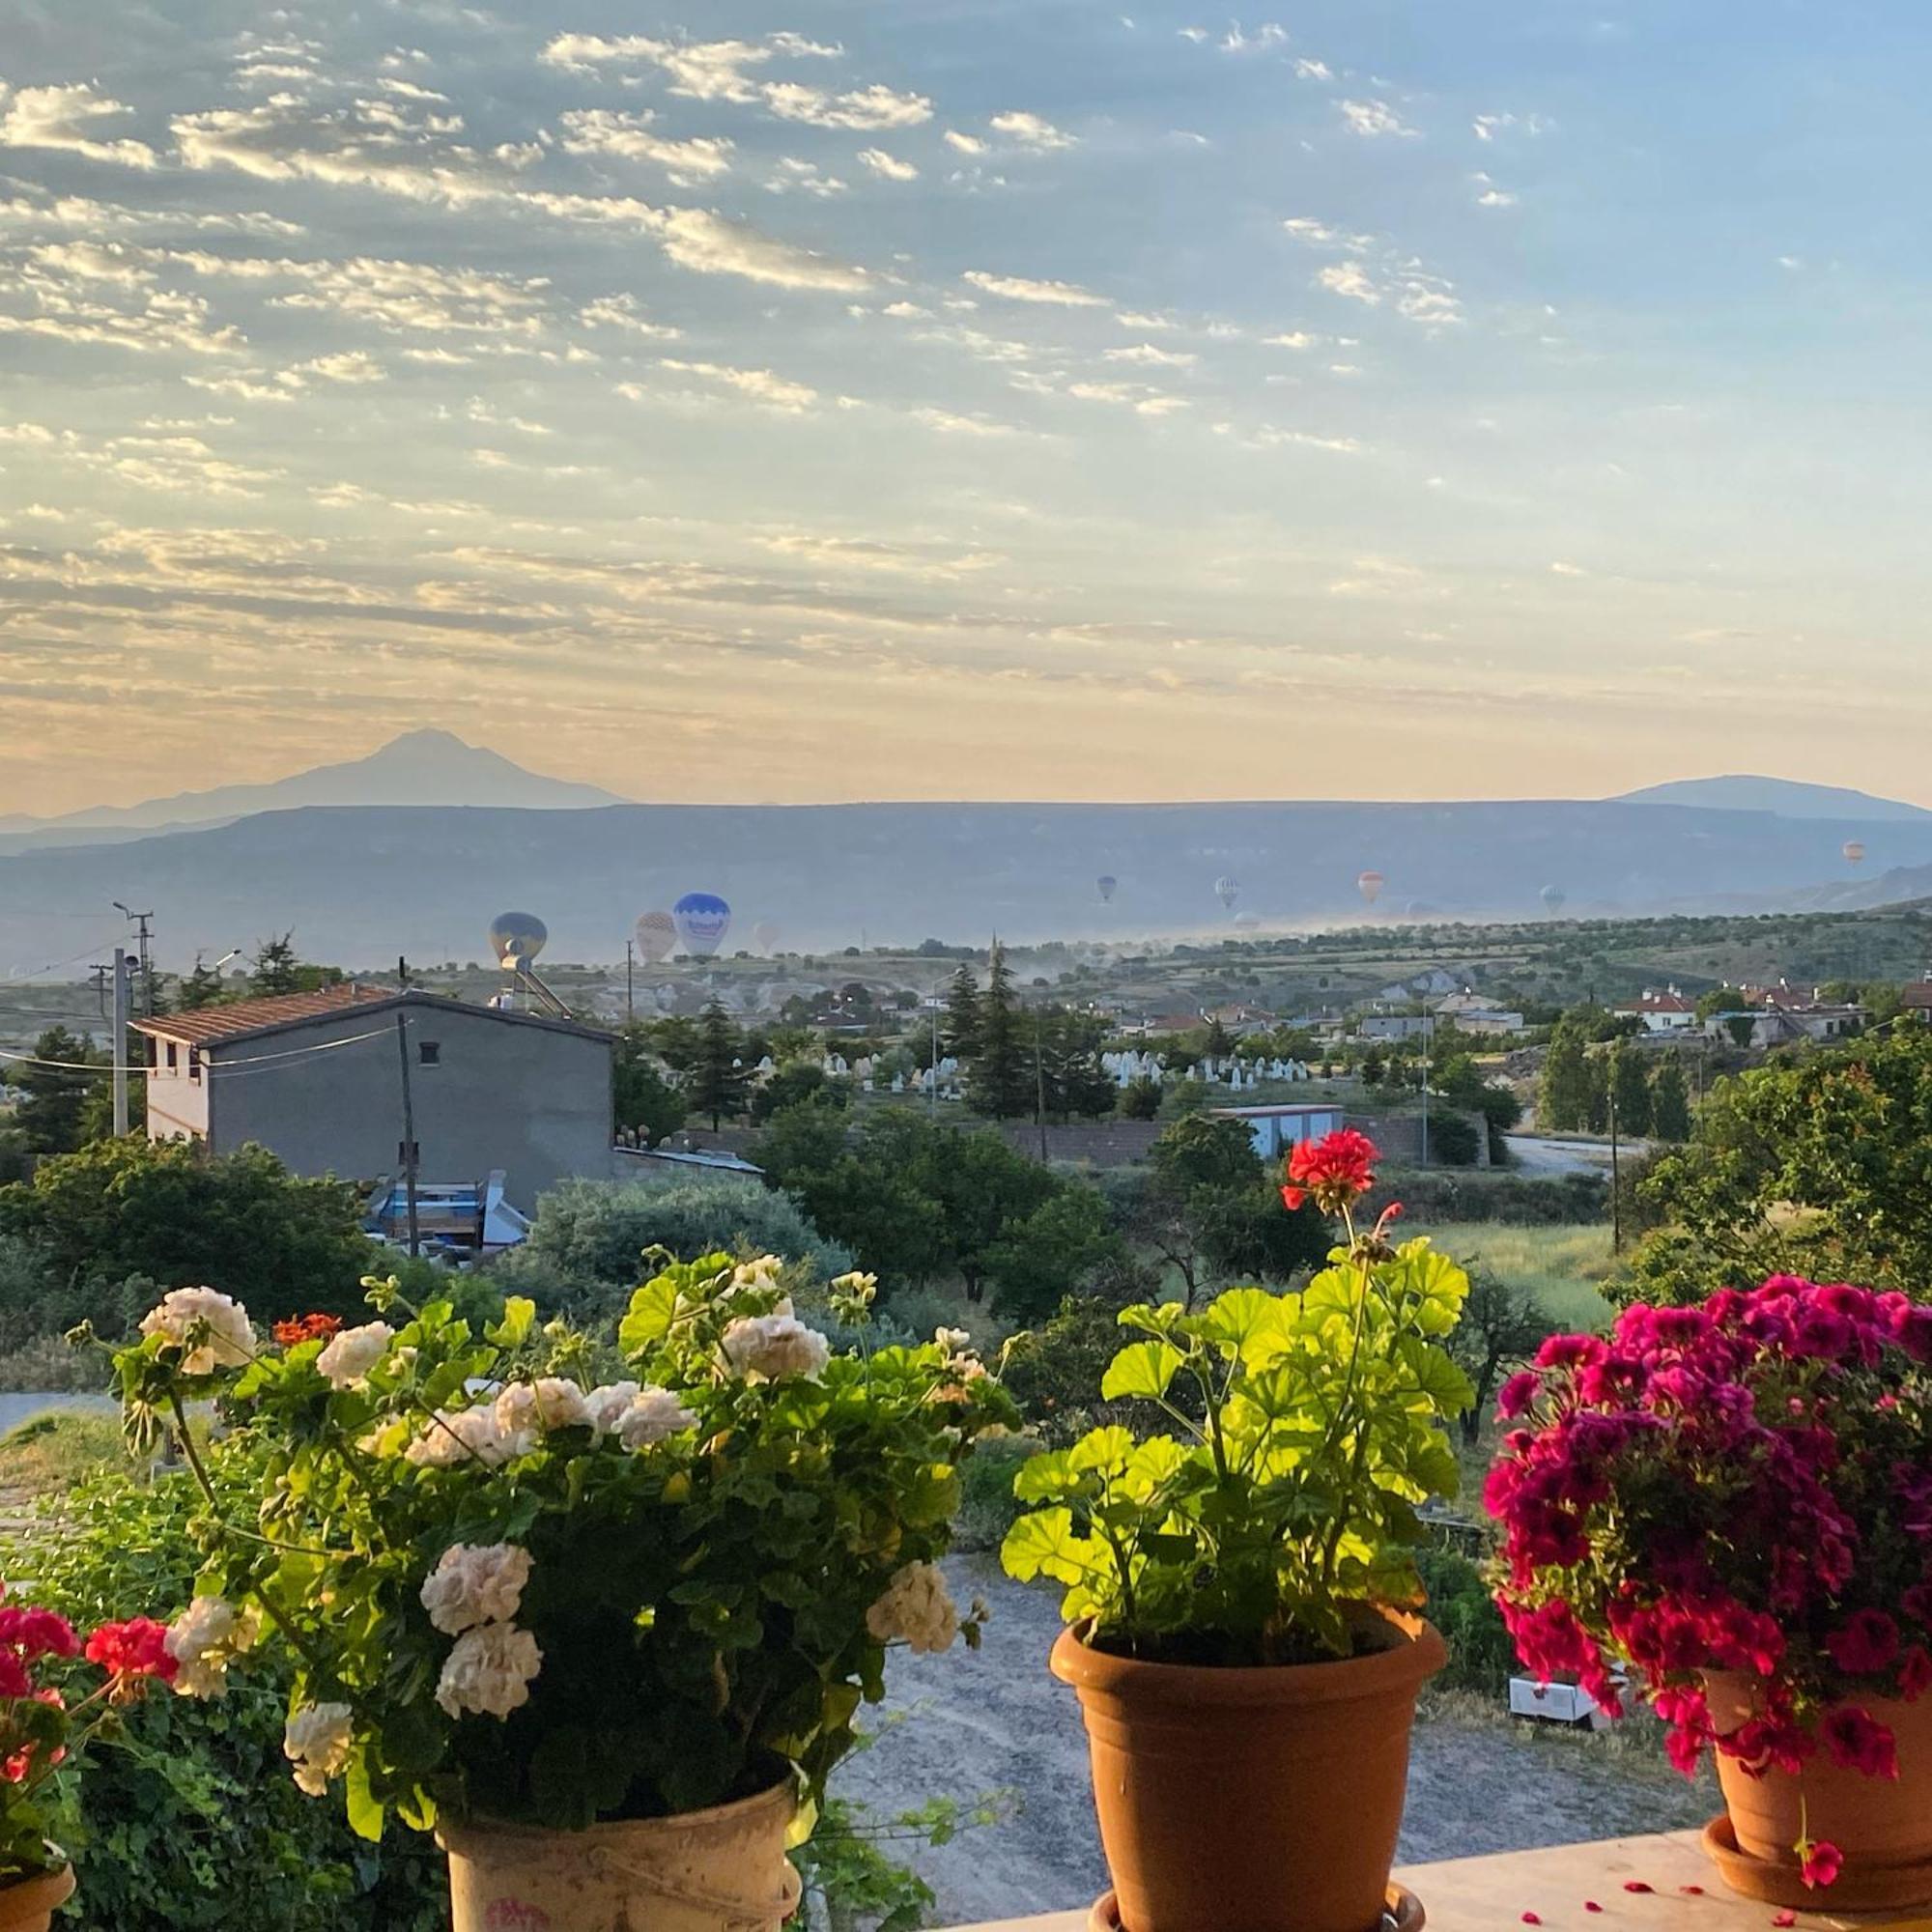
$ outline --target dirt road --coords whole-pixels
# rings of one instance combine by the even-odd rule
[[[994,1611],[981,1650],[927,1658],[895,1655],[887,1710],[909,1720],[885,1723],[875,1745],[841,1770],[837,1789],[887,1814],[942,1794],[967,1801],[1003,1787],[1017,1795],[1018,1809],[996,1825],[965,1831],[947,1847],[917,1850],[911,1861],[938,1892],[937,1923],[944,1925],[1085,1904],[1105,1886],[1088,1786],[1085,1742],[1073,1694],[1049,1676],[1044,1661],[1058,1626],[1054,1595],[1012,1585],[990,1557],[966,1557],[948,1564],[956,1597],[985,1596]],[[1604,1738],[1516,1729],[1503,1722],[1430,1714],[1415,1733],[1401,1857],[1420,1861],[1700,1824],[1716,1807],[1714,1800],[1636,1753],[1614,1754]]]

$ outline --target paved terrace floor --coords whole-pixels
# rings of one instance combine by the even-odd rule
[[[1849,1916],[1821,1911],[1783,1916],[1773,1906],[1740,1898],[1724,1889],[1691,1831],[1411,1865],[1398,1870],[1397,1877],[1414,1891],[1425,1908],[1428,1932],[1503,1932],[1538,1923],[1548,1932],[1749,1932],[1776,1925],[1795,1925],[1799,1932],[1932,1932],[1932,1909],[1906,1916]],[[1087,1932],[1087,1912],[1080,1910],[984,1922],[956,1932]]]

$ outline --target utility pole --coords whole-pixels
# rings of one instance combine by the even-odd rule
[[[153,911],[135,912],[121,902],[112,902],[116,910],[122,911],[127,919],[136,923],[139,971],[142,981],[142,1009],[144,1016],[152,1018],[154,1014],[154,980],[151,952],[151,934],[150,923],[154,916]]]
[[[95,964],[90,970],[97,998],[97,1009],[102,1020],[108,1019],[107,978],[110,968],[104,964]]]
[[[1612,1063],[1608,1087],[1608,1120],[1611,1149],[1612,1183],[1612,1255],[1622,1253],[1622,1225],[1620,1177],[1620,1147],[1614,1063]]]
[[[1429,1105],[1432,1042],[1431,1015],[1425,1010],[1423,1029],[1423,1054],[1421,1091],[1421,1165],[1426,1168],[1430,1159],[1429,1124]]]
[[[401,1084],[403,1131],[403,1168],[405,1183],[409,1251],[412,1259],[420,1254],[417,1202],[417,1152],[413,1121],[412,1083],[407,1033],[408,1023],[405,1013],[399,1010],[396,1019]]]
[[[410,975],[406,956],[398,954],[397,971],[399,989],[407,990],[410,984]]]
[[[625,943],[626,954],[626,1010],[627,1024],[635,1020],[634,984],[635,942],[628,938]]]
[[[940,1048],[938,1008],[934,1008],[931,1016],[931,1043],[930,1083],[928,1091],[928,1118],[936,1118],[936,1112],[940,1075]]]
[[[112,1056],[112,1132],[118,1139],[129,1131],[128,1043],[129,1014],[128,961],[124,949],[116,947],[113,960],[113,1011],[111,1044]]]
[[[1039,1157],[1042,1168],[1049,1163],[1045,1105],[1045,1091],[1043,1070],[1042,1017],[1037,1010],[1035,1019],[1036,1105],[1039,1146]]]

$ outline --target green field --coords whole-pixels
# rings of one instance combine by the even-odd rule
[[[1491,1223],[1447,1223],[1422,1228],[1440,1250],[1465,1263],[1481,1260],[1507,1282],[1530,1289],[1550,1320],[1576,1329],[1601,1329],[1615,1312],[1600,1291],[1614,1270],[1609,1227],[1600,1224],[1520,1227]]]

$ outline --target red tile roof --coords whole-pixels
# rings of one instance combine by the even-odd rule
[[[334,1014],[361,1005],[395,1001],[394,990],[364,986],[352,981],[313,992],[271,996],[135,1021],[139,1031],[196,1045],[215,1043]]]

